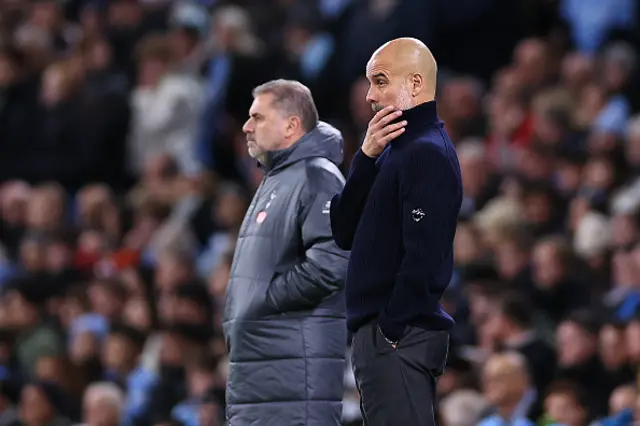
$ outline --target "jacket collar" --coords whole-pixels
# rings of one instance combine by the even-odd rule
[[[315,128],[303,136],[290,147],[282,150],[270,151],[266,153],[264,164],[257,164],[267,173],[283,168],[300,160],[307,158],[321,157],[326,158],[335,164],[340,165],[343,161],[344,149],[343,151],[344,143],[343,138],[339,130],[325,122],[320,121]]]
[[[392,145],[398,145],[413,138],[422,132],[428,127],[439,124],[440,122],[437,112],[436,100],[420,104],[412,108],[403,111],[402,115],[393,122],[407,121],[407,125],[405,127],[405,132],[398,138],[391,142]]]
[[[284,164],[291,155],[295,149],[297,142],[290,147],[285,149],[273,151],[269,151],[265,154],[264,163],[258,162],[258,166],[266,173]]]

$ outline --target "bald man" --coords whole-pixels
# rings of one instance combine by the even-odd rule
[[[332,199],[330,211],[333,236],[338,246],[351,252],[346,282],[347,324],[353,336],[353,367],[361,398],[361,409],[367,426],[404,425],[434,425],[433,400],[436,379],[442,374],[448,352],[449,332],[455,322],[441,307],[440,299],[451,278],[453,265],[453,242],[462,196],[460,168],[455,150],[436,113],[435,97],[437,65],[429,49],[417,39],[402,38],[386,43],[373,54],[365,71],[370,86],[366,98],[376,113],[369,125],[362,147],[355,156],[343,191]]]
[[[482,382],[484,396],[493,408],[493,413],[478,423],[478,426],[492,426],[509,424],[516,426],[535,426],[527,417],[537,397],[536,392],[532,387],[528,371],[528,366],[526,358],[518,352],[505,352],[492,355],[487,361],[482,371]]]

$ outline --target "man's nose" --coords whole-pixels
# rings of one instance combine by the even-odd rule
[[[372,88],[367,91],[366,97],[366,101],[371,104],[377,103],[376,100],[376,99],[372,92]]]
[[[248,119],[244,124],[242,128],[243,132],[245,133],[249,133],[252,131],[252,127],[250,121],[251,123],[251,119]]]

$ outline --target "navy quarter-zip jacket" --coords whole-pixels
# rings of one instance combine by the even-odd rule
[[[443,310],[440,299],[451,278],[453,270],[453,243],[462,197],[461,171],[455,149],[436,113],[436,101],[431,101],[405,111],[399,119],[407,121],[405,132],[389,144],[378,158],[370,158],[360,151],[354,156],[344,189],[332,199],[330,212],[333,237],[340,248],[351,251],[346,282],[347,326],[352,333],[367,322],[376,321],[387,338],[398,342],[403,336],[407,326],[415,326],[431,330],[450,330],[454,324],[453,319]]]

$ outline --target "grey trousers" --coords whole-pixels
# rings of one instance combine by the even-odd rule
[[[361,409],[365,426],[435,426],[434,409],[435,388],[437,379],[443,373],[447,358],[449,345],[449,333],[445,331],[430,331],[410,326],[396,348],[387,342],[375,323],[371,323],[361,327],[354,335],[352,342],[352,365],[361,400]]]

